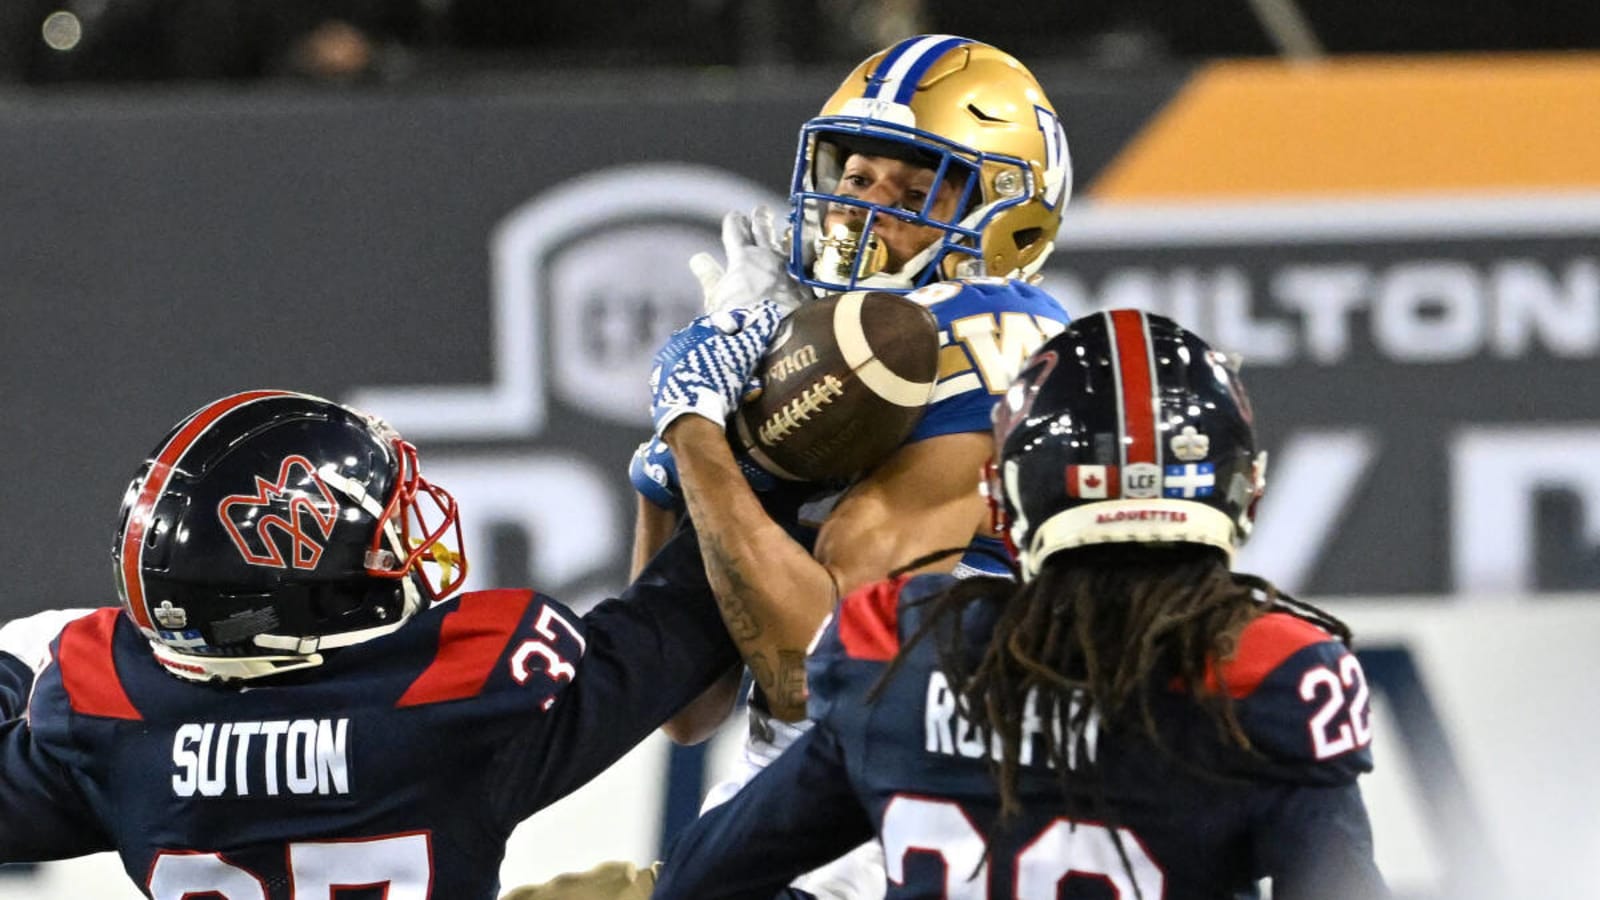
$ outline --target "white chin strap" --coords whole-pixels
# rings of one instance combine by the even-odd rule
[[[153,638],[150,642],[156,660],[169,672],[182,679],[199,682],[249,680],[322,665],[323,659],[321,654],[285,656],[221,657],[195,655],[178,651]]]
[[[1195,502],[1165,499],[1120,499],[1090,503],[1059,512],[1047,519],[1034,530],[1030,541],[1018,554],[1025,580],[1036,575],[1047,558],[1058,551],[1084,546],[1113,543],[1191,543],[1212,546],[1223,550],[1231,563],[1235,547],[1235,527],[1231,519],[1221,511]]]
[[[1046,245],[1037,257],[1031,262],[1023,266],[1015,273],[1006,277],[1018,277],[1031,283],[1036,284],[1035,278],[1043,268],[1044,264],[1053,252],[1055,245],[1053,241]]]
[[[281,654],[229,657],[193,654],[180,651],[156,639],[150,640],[156,658],[169,672],[187,680],[204,682],[254,679],[321,665],[325,660],[322,652],[358,644],[393,632],[403,625],[420,606],[420,593],[409,577],[401,580],[404,599],[402,614],[394,621],[373,627],[323,636],[298,637],[281,635],[259,634],[252,639],[254,644],[265,649],[287,651]]]

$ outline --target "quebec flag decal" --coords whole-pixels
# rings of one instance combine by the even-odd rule
[[[1214,465],[1210,463],[1189,463],[1180,465],[1169,465],[1164,467],[1163,496],[1170,498],[1192,498],[1212,495],[1215,483]]]

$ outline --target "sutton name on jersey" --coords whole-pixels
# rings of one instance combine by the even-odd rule
[[[351,793],[347,748],[349,718],[182,724],[175,732],[172,750],[173,774],[171,782],[175,797],[237,797]]]

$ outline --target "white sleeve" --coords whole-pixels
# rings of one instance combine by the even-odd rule
[[[10,654],[31,668],[36,676],[49,661],[49,645],[68,623],[91,613],[95,609],[67,609],[63,610],[49,610],[9,621],[0,628],[0,653]]]

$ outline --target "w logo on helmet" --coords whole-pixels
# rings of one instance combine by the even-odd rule
[[[256,494],[236,494],[224,498],[218,506],[218,516],[247,563],[259,566],[308,570],[315,568],[338,519],[339,507],[332,493],[308,459],[298,454],[283,459],[274,482],[256,476]],[[288,537],[289,559],[285,560],[279,534]]]

